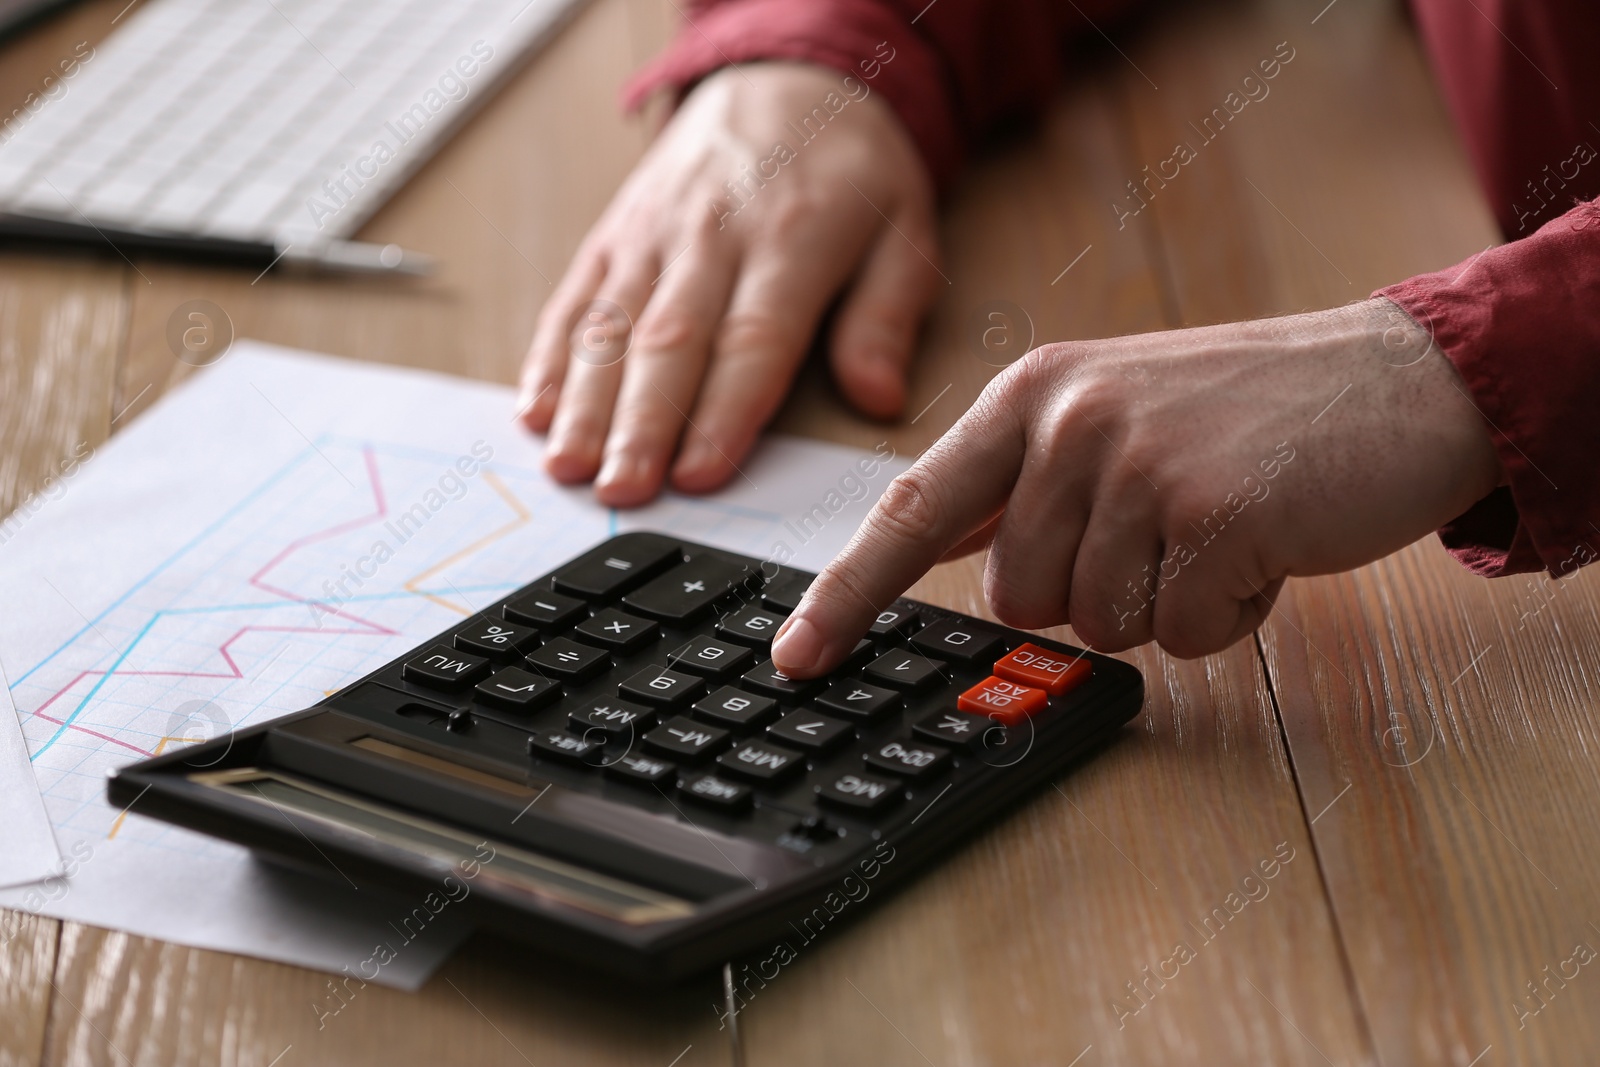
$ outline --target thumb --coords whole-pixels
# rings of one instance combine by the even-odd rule
[[[915,347],[919,325],[946,282],[937,267],[938,251],[930,216],[921,212],[913,219],[902,213],[901,221],[882,230],[839,311],[833,329],[830,362],[838,386],[852,404],[871,417],[887,419],[900,414],[906,399],[906,371]]]

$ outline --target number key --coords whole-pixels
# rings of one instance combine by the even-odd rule
[[[730,687],[723,687],[693,705],[692,710],[695,716],[712,723],[737,730],[763,725],[776,716],[778,705],[774,699],[749,693]]]
[[[720,620],[716,630],[717,634],[728,639],[764,648],[770,644],[774,635],[788,616],[782,613],[755,606],[747,606]]]

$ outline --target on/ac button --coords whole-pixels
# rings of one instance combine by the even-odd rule
[[[1089,679],[1092,673],[1092,664],[1085,653],[1075,657],[1045,649],[1031,643],[1026,643],[994,663],[994,674],[1011,681],[1042,689],[1051,696],[1061,696]]]
[[[958,699],[957,706],[960,710],[977,715],[984,715],[1006,726],[1015,726],[1046,708],[1048,698],[1043,690],[996,677],[991,677],[962,693]]]

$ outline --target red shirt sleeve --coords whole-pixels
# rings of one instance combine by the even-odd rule
[[[968,141],[998,122],[1037,109],[1061,77],[1061,42],[1078,32],[1093,32],[1132,4],[1132,0],[1076,0],[1076,5],[1037,0],[774,0],[698,0],[686,8],[686,24],[666,51],[637,74],[624,89],[624,104],[633,108],[656,89],[684,90],[716,68],[769,58],[810,62],[853,76],[883,96],[910,132],[937,183],[944,188],[958,170]]]
[[[1377,292],[1399,304],[1431,334],[1462,376],[1470,396],[1484,416],[1509,482],[1439,532],[1444,543],[1461,562],[1481,575],[1496,576],[1543,568],[1559,576],[1600,558],[1600,450],[1600,202],[1581,205],[1522,240],[1498,247],[1437,273],[1416,277]]]

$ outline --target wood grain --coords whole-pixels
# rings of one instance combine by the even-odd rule
[[[1585,832],[1600,799],[1594,770],[1597,575],[1485,583],[1456,566],[1431,539],[1351,575],[1292,582],[1261,637],[1306,811],[1359,998],[1380,1061],[1393,1064],[1591,1063],[1600,1044],[1600,990],[1572,960],[1575,947],[1600,945],[1591,903],[1599,876]],[[1229,77],[1278,40],[1292,40],[1298,52],[1266,100],[1248,109],[1153,203],[1184,323],[1297,310],[1357,299],[1381,284],[1465,258],[1499,239],[1408,35],[1392,9],[1345,0],[1311,27],[1300,4],[1256,4],[1249,33],[1227,31],[1224,18],[1204,9],[1174,27],[1148,69],[1162,82],[1162,106],[1137,109],[1136,122],[1149,152],[1182,122],[1172,99],[1219,100]],[[1200,208],[1221,203],[1233,226],[1204,228]]]
[[[20,1067],[39,1063],[42,1055],[52,991],[52,978],[61,923],[19,911],[2,910],[0,914],[0,1067]]]
[[[1275,1063],[1355,1062],[1368,1054],[1256,652],[1246,644],[1205,662],[1181,663],[1152,650],[1130,657],[1145,673],[1149,690],[1143,715],[1110,750],[1061,780],[837,940],[800,948],[800,959],[748,999],[743,1018],[751,1063],[1014,1064]],[[1049,113],[1039,137],[983,162],[957,196],[945,227],[952,288],[929,329],[915,391],[928,399],[952,385],[926,419],[943,429],[995,372],[979,358],[967,330],[975,309],[1004,298],[1029,311],[1040,341],[1157,329],[1167,324],[1161,269],[1139,233],[1118,231],[1108,205],[1127,174],[1115,96],[1089,82],[1068,90]],[[935,570],[911,595],[985,616],[976,560]],[[1208,931],[1203,922],[1246,881],[1259,900]],[[1291,859],[1263,882],[1259,865],[1279,849]]]
[[[1600,572],[1557,581],[1533,576],[1488,583],[1461,569],[1431,539],[1352,574],[1290,583],[1281,617],[1264,631],[1264,645],[1307,809],[1318,813],[1315,842],[1376,1046],[1387,1063],[1590,1064],[1600,1046],[1600,986],[1589,964],[1600,945],[1600,869],[1591,846],[1594,812],[1600,809],[1596,748],[1600,717]]]
[[[329,976],[304,969],[187,948],[69,922],[64,925],[56,980],[59,987],[44,1063],[128,1066],[198,1064],[228,1067],[311,1067],[315,1065],[472,1064],[486,1067],[570,1063],[697,1067],[728,1063],[728,1044],[705,1005],[716,992],[713,982],[698,983],[667,993],[631,993],[561,968],[550,971],[534,966],[510,947],[480,939],[451,959],[420,993],[410,994],[368,985],[331,991]]]

